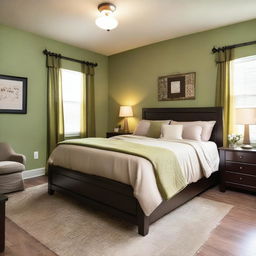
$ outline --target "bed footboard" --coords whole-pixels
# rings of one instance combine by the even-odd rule
[[[161,205],[149,216],[145,216],[145,215],[133,193],[133,188],[128,185],[102,177],[86,174],[56,166],[49,165],[48,172],[48,191],[49,195],[53,195],[55,191],[57,191],[68,195],[75,199],[87,204],[95,208],[99,209],[126,220],[138,226],[138,233],[143,236],[148,235],[150,224],[154,222],[170,212],[174,209],[188,201],[200,193],[204,191],[218,182],[218,172],[214,173],[209,179],[203,178],[197,182],[189,185],[182,191],[168,201],[163,201]]]
[[[95,208],[99,209],[126,220],[134,224],[138,225],[138,233],[144,236],[148,234],[149,226],[149,218],[145,216],[137,200],[133,195],[133,190],[131,186],[105,178],[86,174],[66,169],[61,167],[50,165],[48,169],[48,194],[51,195],[56,191],[66,194],[77,200],[81,201]]]

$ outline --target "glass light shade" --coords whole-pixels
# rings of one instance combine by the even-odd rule
[[[96,19],[96,25],[102,29],[107,30],[111,30],[117,27],[118,25],[118,21],[113,17],[109,15],[105,14],[104,15]]]
[[[132,107],[130,106],[120,106],[119,118],[120,117],[132,117],[133,115]]]

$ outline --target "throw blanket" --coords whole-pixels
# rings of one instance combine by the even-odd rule
[[[175,154],[170,150],[159,147],[154,146],[150,146],[126,141],[122,140],[111,140],[104,138],[87,138],[85,139],[76,139],[68,140],[58,143],[61,144],[67,144],[83,146],[112,151],[129,154],[142,157],[150,161],[153,165],[158,188],[163,198],[167,200],[172,197],[184,188],[188,184],[182,172],[178,161]]]
[[[194,149],[196,153],[202,169],[204,176],[207,178],[216,170],[215,163],[211,158],[211,154],[207,151],[207,144],[200,142],[202,141],[187,140],[181,139],[183,140],[166,140],[162,139],[160,140],[158,139],[154,141],[154,143],[157,147],[168,148],[171,150],[169,143],[169,142],[174,143],[185,144],[189,145]],[[144,137],[140,137],[139,140],[135,136],[129,135],[124,135],[120,136],[117,136],[110,139],[119,140],[126,140],[136,143],[143,143],[143,145],[152,145],[152,141],[149,141],[147,137],[143,138]]]

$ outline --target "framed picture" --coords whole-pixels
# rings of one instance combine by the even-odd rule
[[[195,99],[195,87],[196,73],[194,72],[190,72],[192,73],[188,73],[172,75],[162,76],[158,78],[158,100],[161,101],[185,100],[191,99]]]
[[[27,78],[21,77],[10,76],[4,75],[0,75],[0,113],[9,113],[26,114],[27,112]]]

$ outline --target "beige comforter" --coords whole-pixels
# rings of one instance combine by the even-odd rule
[[[153,168],[151,163],[147,160],[141,157],[122,153],[72,145],[59,145],[53,152],[49,159],[49,163],[55,165],[82,172],[97,175],[131,185],[134,189],[134,195],[137,199],[146,215],[150,215],[162,201],[162,198],[157,187]],[[173,151],[176,155],[181,167],[183,173],[189,183],[195,182],[204,176],[209,177],[212,173],[218,169],[219,159],[216,143],[212,142],[200,142],[188,140],[170,141],[130,135],[112,137],[111,139],[120,139],[142,144],[162,147]]]

